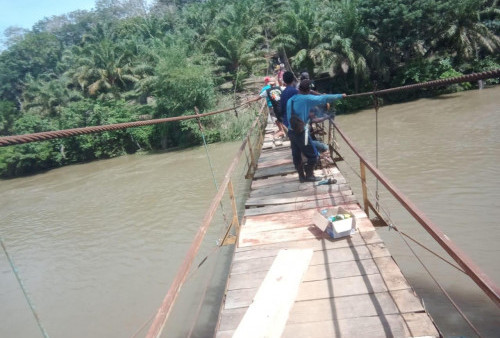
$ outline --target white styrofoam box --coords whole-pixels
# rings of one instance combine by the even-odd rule
[[[321,211],[316,211],[313,216],[313,221],[315,225],[323,231],[325,231],[333,238],[338,238],[348,236],[354,234],[356,231],[356,221],[354,215],[350,212],[341,207],[331,207],[333,208],[321,209]],[[341,220],[337,220],[332,222],[328,219],[331,216],[336,216],[339,214],[348,214],[352,217]]]

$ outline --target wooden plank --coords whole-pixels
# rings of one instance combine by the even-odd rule
[[[289,183],[297,183],[298,179],[298,173],[291,173],[285,175],[275,176],[264,178],[252,181],[251,189],[254,190],[265,187],[271,185],[283,185]],[[344,177],[337,171],[337,172],[323,174],[329,177],[332,177],[338,180],[343,180],[343,182],[337,182],[340,183],[345,183],[346,181]]]
[[[288,212],[251,216],[246,216],[242,225],[245,231],[252,232],[276,230],[286,228],[290,228],[313,225],[312,216],[316,210],[310,209],[305,210],[299,210]]]
[[[272,161],[276,159],[286,159],[290,161],[292,161],[290,150],[285,147],[279,147],[281,148],[276,148],[274,151],[262,153],[259,159],[259,163],[265,163],[268,161]]]
[[[264,162],[259,163],[259,168],[258,168],[254,177],[256,179],[260,179],[271,176],[281,175],[293,173],[296,173],[296,170],[292,162],[293,161],[283,161],[283,164],[278,164],[278,161],[273,162],[272,166],[265,165]],[[315,175],[321,176],[326,174],[326,172],[319,169],[315,171]],[[272,148],[275,144],[267,143],[265,148]]]
[[[308,201],[275,205],[269,205],[261,207],[250,208],[245,211],[245,215],[251,216],[254,215],[258,215],[297,210],[305,209],[318,208],[326,208],[346,204],[357,203],[356,196],[354,195],[348,195],[344,196],[342,195],[334,197],[331,196],[323,199],[317,199],[312,201]]]
[[[435,326],[431,319],[427,313],[406,313],[402,315],[407,325],[408,331],[407,337],[439,337],[441,336]]]
[[[244,233],[249,233],[285,229],[300,227],[304,227],[314,225],[312,221],[313,214],[320,209],[306,209],[304,210],[297,210],[272,214],[265,214],[245,217],[242,227]],[[343,207],[357,216],[356,220],[358,228],[362,227],[368,229],[375,230],[370,220],[359,216],[364,214],[359,214],[356,210],[361,210],[358,206],[348,205],[343,205]],[[367,234],[366,239],[368,240],[374,236],[379,237],[375,234]],[[236,250],[242,250],[240,247]]]
[[[256,232],[248,231],[242,227],[238,241],[238,247],[242,247],[267,244],[282,242],[294,241],[310,239],[314,238],[318,240],[324,239],[333,240],[329,236],[314,225],[309,225],[309,226],[293,228],[287,228],[274,231],[268,231]],[[340,238],[339,240],[344,240],[344,238]]]
[[[316,226],[312,225],[307,227],[303,227],[273,231],[254,233],[245,233],[242,228],[238,241],[238,247],[250,246],[280,242],[284,242],[311,239],[321,239],[328,238],[328,234],[321,232]]]
[[[254,190],[250,192],[250,197],[259,197],[273,195],[277,195],[294,192],[300,192],[301,195],[313,195],[318,193],[337,192],[335,191],[351,190],[349,185],[345,184],[340,184],[322,185],[318,186],[311,182],[301,183],[297,180],[298,181],[283,184],[281,185],[273,185]]]
[[[280,175],[290,173],[292,173],[296,171],[293,164],[286,164],[288,165],[283,165],[266,168],[261,169],[257,169],[257,170],[254,176],[255,179],[271,176]],[[270,147],[273,145],[267,144],[266,147]]]
[[[311,261],[311,266],[343,262],[351,262],[356,261],[381,257],[390,256],[390,253],[382,247],[375,253],[377,257],[372,257],[373,253],[371,249],[380,244],[372,244],[370,248],[363,246],[346,247],[342,248],[318,251],[314,251]],[[233,262],[232,269],[232,274],[245,273],[250,271],[255,272],[268,270],[274,258],[272,255],[268,257],[264,257],[257,259],[239,260]]]
[[[274,205],[285,204],[297,202],[313,201],[319,199],[325,199],[346,196],[353,196],[352,190],[343,190],[345,191],[340,191],[321,193],[316,194],[312,195],[299,196],[295,193],[284,196],[286,194],[281,194],[277,196],[273,196],[253,197],[247,199],[244,206],[248,207]]]
[[[252,302],[232,337],[238,338],[251,337],[280,337],[283,331],[296,296],[302,279],[303,274],[307,269],[310,260],[313,253],[313,249],[293,249],[289,250],[280,250],[277,256]]]
[[[357,245],[357,234],[352,235],[352,236],[339,239],[328,238],[319,240],[315,239],[295,241],[271,243],[246,247],[237,247],[235,250],[236,253],[259,250],[268,250],[284,248],[312,248],[316,251],[329,249],[333,249],[346,246],[345,243],[350,244],[347,246],[353,245]],[[367,244],[374,244],[382,241],[376,232],[370,233],[359,233]]]
[[[330,249],[335,249],[366,245],[364,239],[357,233],[347,237],[335,240],[329,238],[322,240],[318,240],[296,241],[284,243],[273,243],[269,245],[255,246],[249,248],[249,250],[240,250],[236,251],[233,258],[233,262],[275,256],[280,249],[285,248],[296,248],[309,247],[316,251],[320,251]],[[374,238],[371,244],[377,243]],[[383,242],[382,241],[379,237],[379,242]]]
[[[421,312],[425,311],[423,306],[420,300],[412,289],[405,289],[401,290],[394,290],[390,292],[395,302],[398,307],[400,312],[403,313]]]
[[[295,302],[291,311],[287,324],[292,324],[323,321],[339,320],[352,318],[376,316],[382,314],[398,314],[398,309],[394,303],[390,294],[384,291],[383,293],[358,295],[344,297]],[[246,308],[237,308],[233,309],[223,309],[220,330],[234,330],[242,319],[245,312]]]
[[[279,151],[285,151],[291,154],[291,151],[289,147],[290,145],[290,141],[288,140],[284,141],[282,147],[270,150],[263,150],[262,153],[264,154],[269,153],[273,153]]]
[[[274,160],[260,161],[259,159],[258,166],[258,170],[261,169],[274,167],[279,166],[289,165],[292,164],[292,160],[289,158],[275,158]]]
[[[390,337],[407,337],[404,320],[400,315],[395,314],[391,315],[386,315],[382,317],[363,317],[346,319],[335,321],[329,321],[289,324],[283,333],[282,338],[311,337],[319,338],[356,337],[385,338]],[[219,331],[215,337],[219,338],[231,337],[234,331],[230,330],[226,331]]]
[[[355,276],[336,279],[328,279],[301,283],[296,299],[296,301],[302,301],[332,298],[366,294],[371,294],[389,291],[382,278],[379,274],[370,274],[372,275]],[[250,306],[258,288],[248,288],[246,289],[228,290],[226,296],[225,309],[244,307]],[[404,297],[408,294],[394,293],[398,296]]]
[[[346,319],[335,321],[328,321],[307,323],[289,324],[283,334],[282,338],[293,337],[315,337],[319,338],[352,337],[365,337],[376,338],[399,337],[405,337],[405,327],[403,318],[399,315],[396,314],[392,315],[387,315],[372,317],[363,317]]]
[[[313,281],[324,280],[330,278],[341,278],[380,273],[374,260],[370,259],[364,259],[355,262],[351,261],[339,262],[331,263],[323,265],[310,265],[304,276],[303,281]],[[258,287],[262,282],[267,272],[268,271],[249,271],[245,273],[231,273],[227,289],[230,290],[235,290],[253,288]]]
[[[385,282],[388,286],[390,290],[406,289],[411,288],[409,284],[402,274],[399,268],[395,262],[392,257],[378,257],[374,259]]]

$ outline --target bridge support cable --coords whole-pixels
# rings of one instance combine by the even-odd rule
[[[42,324],[38,314],[32,301],[29,295],[19,274],[15,264],[12,258],[8,252],[2,237],[0,235],[0,243],[9,263],[12,270],[16,278],[26,300],[36,321],[39,328],[44,338],[49,338],[49,336]]]
[[[211,173],[215,187],[216,191],[220,190],[219,189],[215,175],[214,169],[208,149],[203,127],[201,121],[201,120],[198,116],[197,121],[198,125],[201,133],[205,151],[208,160]],[[220,205],[224,222],[227,227],[227,218],[222,201],[220,201]],[[195,115],[199,116],[199,110],[195,105],[194,109],[195,111]]]
[[[475,327],[462,310],[445,289],[437,280],[432,273],[416,253],[405,238],[404,238],[402,233],[396,229],[400,236],[414,256],[425,270],[430,277],[443,293],[457,311],[466,322],[473,331],[480,337],[482,336],[476,327]],[[465,271],[459,270],[463,272]]]
[[[480,80],[500,77],[500,69],[494,69],[496,70],[487,71],[479,73],[474,73],[450,78],[442,79],[419,83],[397,87],[385,89],[379,89],[376,91],[353,94],[347,95],[346,98],[350,98],[368,96],[376,94],[380,96],[381,95],[405,91],[407,91],[424,88],[437,87],[453,84],[465,82],[474,82]]]
[[[75,136],[87,134],[131,128],[158,124],[175,121],[179,121],[204,117],[234,110],[234,109],[257,101],[262,98],[257,97],[244,102],[239,105],[224,109],[197,115],[190,115],[156,119],[142,121],[128,122],[108,125],[94,126],[61,130],[36,133],[31,134],[8,136],[0,137],[0,147],[48,140]]]

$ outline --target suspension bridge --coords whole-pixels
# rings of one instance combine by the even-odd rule
[[[331,184],[300,183],[292,163],[288,141],[273,139],[274,126],[265,123],[266,117],[262,110],[254,122],[226,173],[178,272],[149,327],[146,337],[159,337],[180,291],[190,271],[207,230],[226,193],[231,201],[232,219],[219,245],[235,245],[234,254],[215,332],[215,337],[330,337],[347,336],[398,337],[441,336],[439,330],[377,233],[370,217],[370,211],[383,222],[377,203],[369,200],[366,184],[366,173],[371,173],[441,246],[455,261],[445,261],[471,278],[496,305],[500,306],[500,290],[455,244],[414,205],[373,165],[367,160],[336,124],[329,120],[325,137],[330,146],[330,158],[323,161],[314,174],[336,180]],[[200,119],[205,116],[231,111],[248,104],[256,104],[257,98],[233,107],[215,112],[157,120],[133,122],[107,126],[99,126],[26,135],[0,137],[0,147],[97,132],[129,128],[191,118]],[[357,230],[350,236],[334,239],[315,225],[313,219],[315,212],[340,205],[355,217]],[[335,147],[335,137],[342,137],[360,160],[360,177],[363,189],[361,200],[357,198],[336,164],[342,157]],[[243,219],[239,219],[231,177],[243,154],[247,154],[248,166],[246,178],[252,179],[250,197],[246,200]],[[349,96],[370,95],[374,97],[392,92],[471,81],[500,76],[499,70]],[[36,311],[27,296],[28,302],[44,336],[48,336],[40,322]],[[464,315],[464,319],[480,337],[480,333]],[[13,264],[12,266],[20,285],[25,290]],[[2,241],[2,247],[9,258],[8,252]],[[397,226],[386,224],[397,231]],[[454,306],[463,314],[450,297]],[[412,241],[405,233],[400,234]]]

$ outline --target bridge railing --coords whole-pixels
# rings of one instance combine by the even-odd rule
[[[219,246],[235,243],[239,230],[238,210],[235,196],[233,183],[231,178],[241,160],[243,154],[248,150],[248,168],[245,178],[251,178],[257,167],[258,153],[263,145],[265,125],[267,118],[267,110],[263,104],[260,109],[259,113],[251,126],[225,174],[222,183],[219,184],[218,190],[203,218],[200,226],[184,259],[178,270],[176,275],[147,333],[146,338],[159,337],[173,308],[175,302],[183,285],[186,281],[206,233],[213,220],[215,214],[222,202],[223,198],[227,192],[230,200],[232,213],[231,224],[227,227],[223,236],[219,241]],[[231,234],[232,228],[236,233],[235,235]]]
[[[366,174],[367,170],[372,174],[413,217],[459,265],[463,270],[485,293],[496,305],[500,307],[500,289],[460,248],[411,201],[378,169],[365,157],[348,137],[335,123],[330,122],[337,132],[353,152],[359,160],[360,166],[360,172],[364,211],[369,216],[370,210],[374,212],[379,219],[383,220],[384,218],[368,197],[367,178]]]

